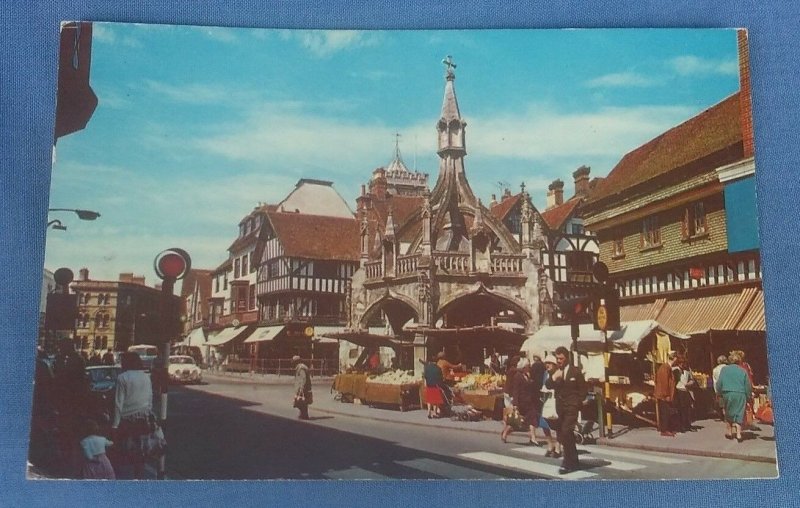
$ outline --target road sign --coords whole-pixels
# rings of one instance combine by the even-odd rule
[[[608,316],[607,311],[605,305],[598,305],[596,316],[597,320],[597,324],[600,330],[605,331],[607,328],[608,320]]]
[[[314,327],[312,326],[307,326],[304,331],[305,336],[310,337],[312,337],[314,334]]]

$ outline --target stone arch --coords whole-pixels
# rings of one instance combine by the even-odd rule
[[[514,321],[526,327],[533,318],[525,303],[516,298],[493,291],[480,284],[477,288],[457,293],[440,304],[435,317],[436,321],[447,316],[450,320],[447,326],[472,326],[480,324],[488,324],[491,317],[506,311],[513,311],[515,317]],[[454,317],[457,321],[453,322]]]
[[[364,311],[359,322],[359,328],[364,329],[368,328],[369,321],[373,318],[376,312],[383,310],[392,329],[395,334],[399,334],[402,330],[403,325],[411,319],[419,320],[420,312],[417,302],[403,295],[392,292],[387,292],[386,294],[369,305]]]

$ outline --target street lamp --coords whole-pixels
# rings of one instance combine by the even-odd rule
[[[52,227],[53,228],[51,229],[64,231],[68,228],[62,224],[60,220],[53,220],[49,222],[48,222],[47,226],[48,228]]]
[[[79,209],[52,208],[54,209],[48,209],[48,212],[62,211],[69,212],[74,212],[78,215],[79,219],[84,220],[91,221],[96,219],[102,215],[98,212],[89,210]]]

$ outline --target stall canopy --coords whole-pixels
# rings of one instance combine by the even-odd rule
[[[229,327],[222,330],[217,334],[213,337],[209,338],[208,342],[205,344],[212,346],[219,346],[225,344],[230,341],[234,339],[248,327],[244,324],[243,326],[233,327]]]
[[[664,327],[654,320],[623,322],[620,330],[609,332],[608,337],[611,352],[633,352],[637,351],[642,340],[655,331],[660,332],[675,338],[687,340],[688,336]],[[541,328],[523,343],[520,350],[529,353],[545,354],[543,352],[552,352],[561,345],[569,349],[572,343],[571,328],[568,324],[560,326],[550,326]],[[592,324],[581,324],[579,328],[578,351],[585,352],[601,352],[605,349],[602,332],[594,329]]]
[[[315,335],[320,335],[327,338],[338,340],[344,340],[362,347],[396,347],[411,343],[398,340],[393,336],[385,335],[385,328],[371,328],[368,330],[344,330],[338,329],[335,331],[320,333],[315,331]]]
[[[201,346],[206,344],[206,339],[205,334],[202,328],[196,328],[182,341],[174,345],[177,346]]]
[[[284,326],[271,326],[267,327],[260,327],[256,328],[250,336],[244,340],[244,343],[253,343],[257,342],[270,341],[274,339],[284,328]]]
[[[328,334],[339,333],[344,331],[343,327],[337,326],[314,326],[314,334],[312,338],[313,341],[323,343],[337,343],[339,340],[332,338],[328,337]]]

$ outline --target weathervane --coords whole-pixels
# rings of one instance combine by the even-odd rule
[[[446,75],[448,79],[454,79],[454,70],[457,66],[453,61],[451,55],[447,55],[447,57],[441,61],[446,67]]]

